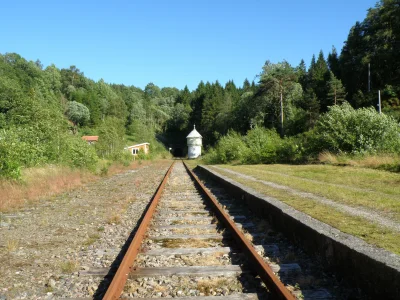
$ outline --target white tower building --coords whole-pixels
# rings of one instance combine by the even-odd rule
[[[194,129],[191,131],[187,137],[188,153],[188,159],[200,157],[201,153],[202,141],[202,137],[199,133],[195,128],[195,124],[194,126]]]

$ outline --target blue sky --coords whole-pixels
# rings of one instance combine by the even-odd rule
[[[351,27],[365,18],[368,8],[375,6],[376,0],[288,0],[284,1],[258,0],[237,1],[233,0],[152,0],[77,1],[73,0],[45,1],[13,1],[1,2],[0,35],[0,53],[15,52],[30,60],[40,59],[45,66],[54,63],[59,69],[75,65],[88,77],[96,81],[102,78],[107,82],[143,87],[150,81],[161,87],[174,86],[181,89],[187,84],[190,89],[195,89],[201,80],[225,82],[232,79],[240,86],[246,77],[251,81],[259,73],[266,59],[276,63],[285,59],[295,67],[303,57],[308,67],[312,56],[322,49],[326,57],[333,45],[340,51]]]

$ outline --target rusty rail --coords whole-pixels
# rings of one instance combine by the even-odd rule
[[[253,246],[230,218],[224,211],[215,198],[206,188],[193,172],[188,167],[184,162],[184,165],[191,177],[203,192],[213,207],[219,221],[223,223],[228,228],[238,244],[249,260],[252,266],[257,273],[266,285],[275,296],[280,299],[295,299],[295,298],[274,273],[270,267],[255,250]]]
[[[111,300],[118,299],[122,292],[128,277],[133,265],[135,259],[140,250],[141,244],[146,233],[146,231],[154,213],[168,178],[172,170],[173,166],[175,162],[173,162],[164,177],[155,194],[152,199],[150,204],[136,233],[111,283],[108,288],[106,293],[102,299]]]

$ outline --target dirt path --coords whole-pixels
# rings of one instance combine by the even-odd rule
[[[79,298],[93,296],[102,278],[83,278],[78,276],[78,271],[98,267],[109,267],[139,219],[171,162],[166,160],[141,165],[136,169],[91,183],[73,191],[58,196],[52,199],[44,199],[39,203],[10,214],[3,214],[0,229],[0,299],[51,299],[63,297]],[[111,249],[116,250],[106,253],[101,249]]]
[[[353,207],[339,203],[321,196],[316,195],[311,193],[305,192],[286,186],[278,184],[268,181],[260,180],[254,177],[237,172],[224,168],[216,166],[212,166],[212,168],[226,172],[240,177],[249,180],[261,183],[270,187],[277,189],[283,190],[293,195],[312,200],[317,201],[325,205],[331,206],[340,211],[351,215],[364,218],[370,221],[397,231],[400,232],[400,223],[394,221],[384,217],[376,212],[362,207]]]

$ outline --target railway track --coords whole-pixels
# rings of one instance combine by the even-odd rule
[[[219,195],[220,203],[214,196],[180,160],[171,166],[159,187],[128,249],[105,294],[103,299],[155,298],[174,297],[187,300],[192,299],[206,300],[211,299],[234,299],[332,299],[331,295],[326,289],[301,290],[296,287],[296,281],[302,271],[298,263],[272,263],[269,258],[281,250],[274,242],[275,235],[271,230],[257,224],[243,215],[243,209],[223,196],[223,192],[215,187],[211,189],[215,195]]]

